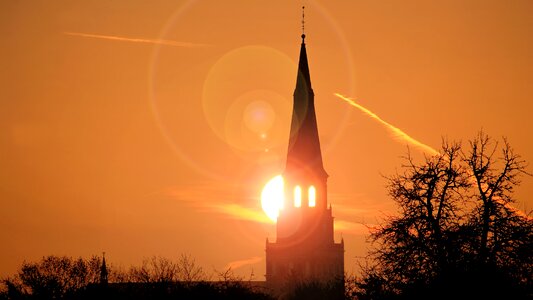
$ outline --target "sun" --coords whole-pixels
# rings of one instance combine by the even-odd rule
[[[283,176],[279,175],[269,180],[263,189],[261,195],[261,204],[262,208],[265,213],[272,221],[276,222],[279,214],[279,210],[283,208],[284,194],[284,185]]]

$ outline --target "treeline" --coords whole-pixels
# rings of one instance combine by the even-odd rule
[[[176,260],[160,257],[154,257],[144,260],[140,266],[133,266],[128,269],[119,268],[112,265],[106,265],[105,271],[102,270],[102,258],[95,256],[88,259],[52,256],[43,257],[40,262],[24,262],[19,270],[15,275],[3,279],[0,289],[0,299],[177,299],[272,299],[262,286],[258,286],[251,281],[252,278],[245,279],[234,276],[230,269],[218,274],[214,279],[207,275],[190,255],[182,255]]]

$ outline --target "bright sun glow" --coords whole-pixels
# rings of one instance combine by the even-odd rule
[[[279,214],[279,210],[283,208],[284,194],[284,183],[283,178],[280,174],[270,180],[265,186],[262,191],[261,196],[261,202],[262,208],[265,213],[272,221],[276,222]]]

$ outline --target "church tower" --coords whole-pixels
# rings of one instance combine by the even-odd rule
[[[306,282],[317,282],[327,284],[339,284],[343,290],[344,268],[344,242],[335,243],[332,211],[327,200],[327,181],[328,175],[324,169],[320,145],[314,102],[314,94],[311,83],[304,33],[302,39],[294,97],[292,119],[286,165],[283,173],[285,194],[283,207],[280,211],[277,223],[277,236],[275,242],[266,241],[266,285],[279,295],[284,289],[289,289],[296,284]]]

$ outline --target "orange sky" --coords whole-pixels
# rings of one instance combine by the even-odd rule
[[[247,275],[253,269],[257,279],[264,279],[264,238],[274,238],[275,228],[261,212],[259,196],[263,185],[282,170],[287,145],[299,47],[301,4],[306,4],[306,40],[325,166],[329,174],[329,197],[336,220],[336,238],[344,237],[346,244],[346,271],[352,271],[356,257],[365,255],[365,230],[359,223],[371,224],[394,207],[386,195],[384,177],[399,168],[407,146],[382,124],[334,95],[340,92],[419,142],[438,149],[442,137],[468,140],[481,128],[494,137],[507,136],[512,146],[528,161],[533,163],[533,146],[531,118],[533,93],[533,1],[446,0],[432,1],[393,0],[389,1],[222,1],[117,1],[1,1],[0,6],[0,239],[0,276],[12,274],[24,259],[32,261],[49,254],[87,256],[105,251],[111,263],[126,266],[140,263],[145,256],[158,255],[175,258],[181,253],[191,253],[208,271],[233,266],[239,274]],[[525,178],[516,195],[521,209],[533,209],[533,178]]]

